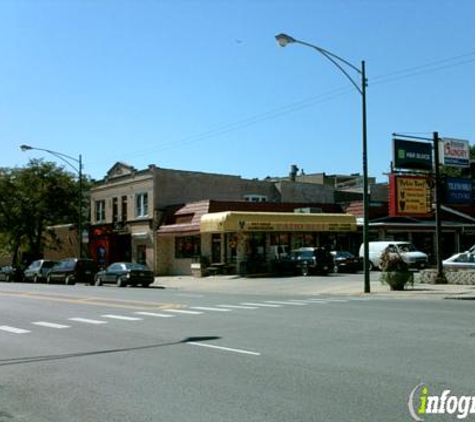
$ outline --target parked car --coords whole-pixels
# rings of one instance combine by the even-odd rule
[[[135,286],[140,285],[144,287],[147,287],[154,282],[154,273],[146,266],[141,264],[129,262],[117,262],[110,265],[104,270],[98,272],[94,278],[96,287],[106,283],[114,283],[120,287],[124,287],[127,285],[131,285]]]
[[[333,271],[336,273],[341,272],[355,273],[363,270],[363,258],[354,256],[353,254],[347,251],[332,251],[331,253],[333,257],[334,263],[334,267]]]
[[[78,282],[83,282],[87,284],[92,284],[94,281],[94,276],[99,270],[97,263],[90,259],[67,258],[60,261],[50,269],[47,275],[46,280],[47,283],[63,283],[72,285]]]
[[[23,281],[23,273],[20,267],[14,266],[4,266],[0,268],[0,281],[13,282],[19,282]]]
[[[294,259],[296,270],[305,276],[311,274],[319,274],[326,275],[333,270],[334,266],[333,258],[331,254],[327,249],[319,247],[301,247],[303,248],[296,249],[291,252],[291,259]]]
[[[24,281],[30,281],[36,283],[41,282],[45,282],[48,273],[52,267],[58,263],[59,261],[39,259],[41,260],[36,260],[31,263],[24,271]]]
[[[472,270],[475,269],[475,252],[470,252],[466,252],[458,253],[454,255],[449,258],[442,261],[443,267],[446,269],[450,268],[453,269],[468,270],[468,269]]]
[[[424,253],[418,250],[412,243],[405,241],[373,241],[368,243],[369,255],[368,259],[369,261],[370,269],[381,269],[381,257],[386,248],[391,253],[395,253],[399,254],[409,267],[413,269],[422,269],[428,267],[428,256]],[[364,245],[362,244],[359,251],[359,256],[364,258]]]

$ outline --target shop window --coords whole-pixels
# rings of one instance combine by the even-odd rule
[[[95,201],[95,218],[96,222],[105,222],[105,200],[98,200],[100,201]]]
[[[213,234],[212,237],[212,261],[213,263],[217,263],[221,262],[221,235],[219,234]]]
[[[148,216],[148,193],[141,193],[136,195],[136,217],[144,217]]]
[[[294,237],[295,239],[294,244],[296,248],[303,247],[309,247],[320,246],[317,242],[317,235],[314,233],[304,233],[300,234],[296,234]]]
[[[175,258],[190,258],[198,256],[201,254],[201,240],[200,236],[186,236],[182,237],[175,237]]]
[[[232,234],[227,234],[226,236],[228,241],[227,246],[227,251],[226,253],[228,261],[229,262],[235,263],[237,258],[237,249],[238,239],[236,235]]]

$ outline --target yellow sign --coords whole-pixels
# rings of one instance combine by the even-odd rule
[[[201,217],[201,232],[241,232],[246,231],[275,232],[341,232],[356,231],[356,219],[353,215],[345,214],[311,214],[291,213],[239,212],[229,211],[226,212],[207,214]]]
[[[397,177],[397,208],[399,214],[425,214],[430,213],[430,191],[425,178],[406,177]]]

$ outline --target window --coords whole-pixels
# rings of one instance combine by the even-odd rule
[[[118,198],[116,197],[115,196],[112,200],[112,221],[113,223],[117,222],[119,218],[118,213]]]
[[[141,193],[136,195],[136,217],[144,217],[148,216],[148,193]]]
[[[267,202],[267,196],[254,194],[249,194],[251,195],[245,195],[244,197],[245,201],[250,202]]]
[[[175,258],[190,258],[195,256],[199,256],[201,252],[201,247],[200,249],[201,241],[200,236],[186,236],[180,237],[175,238]]]
[[[105,220],[105,200],[101,200],[99,201],[95,201],[95,218],[96,222],[104,222]]]
[[[127,196],[122,196],[121,201],[121,218],[123,222],[127,221]]]

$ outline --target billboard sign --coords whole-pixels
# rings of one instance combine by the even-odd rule
[[[442,138],[439,144],[439,152],[441,159],[441,164],[448,166],[463,167],[470,167],[470,152],[469,141],[465,140],[456,139],[448,138]]]
[[[460,204],[467,205],[472,204],[472,179],[454,178],[445,178],[444,182],[445,190],[445,202],[455,204]]]
[[[425,170],[432,171],[432,144],[425,142],[417,142],[398,139],[393,139],[394,157],[394,167],[400,169]]]
[[[418,217],[431,215],[431,190],[429,178],[422,176],[400,176],[393,173],[390,177],[390,216],[413,216]]]

